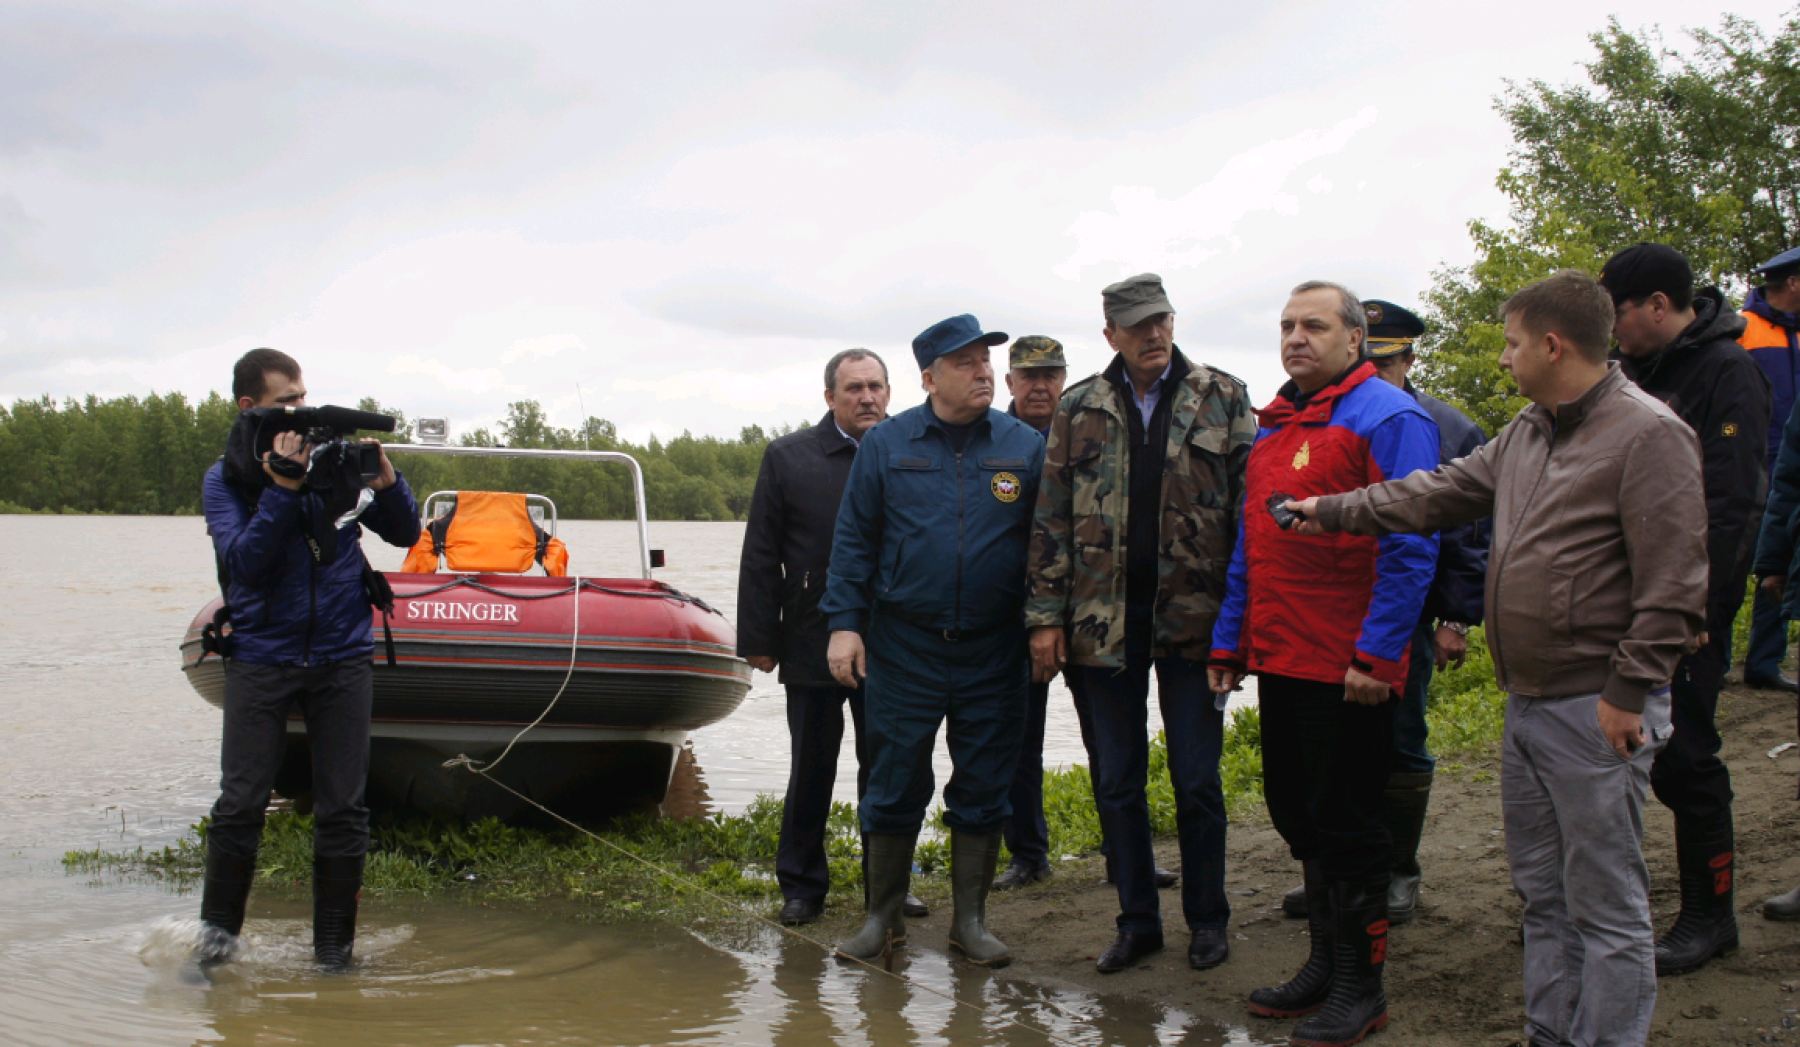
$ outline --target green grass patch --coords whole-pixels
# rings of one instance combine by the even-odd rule
[[[773,871],[781,817],[781,799],[764,794],[742,812],[681,821],[639,816],[593,829],[599,839],[567,828],[549,831],[505,825],[495,820],[457,825],[386,813],[376,815],[364,886],[375,893],[459,896],[474,899],[573,900],[598,919],[725,913],[718,904],[676,882],[683,877],[732,902],[768,909],[780,902]],[[1435,674],[1428,711],[1432,748],[1440,756],[1479,752],[1498,742],[1503,723],[1506,696],[1494,683],[1492,661],[1479,628],[1470,634],[1470,654],[1463,667]],[[70,872],[140,875],[191,887],[202,874],[207,823],[203,821],[173,845],[156,849],[70,851],[63,860]],[[1094,852],[1101,841],[1088,770],[1078,765],[1046,771],[1044,796],[1052,860]],[[1260,718],[1255,707],[1235,710],[1226,725],[1220,769],[1233,819],[1263,818]],[[311,880],[312,819],[280,811],[271,816],[265,829],[258,873],[260,886],[304,890]],[[840,801],[831,808],[827,847],[833,895],[841,900],[861,894],[860,835],[854,808]],[[1159,732],[1150,747],[1148,797],[1152,830],[1163,837],[1176,833],[1176,814],[1164,736]],[[949,841],[939,808],[916,852],[920,890],[929,896],[947,894]],[[627,857],[609,843],[651,862],[666,874]]]

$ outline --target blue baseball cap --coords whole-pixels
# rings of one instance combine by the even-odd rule
[[[912,343],[913,353],[922,371],[929,368],[935,360],[977,342],[990,346],[1000,345],[1009,340],[1009,335],[999,332],[984,332],[973,314],[961,314],[936,323],[916,336]]]
[[[1762,274],[1800,264],[1800,247],[1796,247],[1779,254],[1755,268],[1755,272]]]

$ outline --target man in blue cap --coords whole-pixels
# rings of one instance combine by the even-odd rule
[[[1800,246],[1773,257],[1755,270],[1762,278],[1762,286],[1750,290],[1741,314],[1747,326],[1739,341],[1770,381],[1772,407],[1765,468],[1772,477],[1781,443],[1782,432],[1800,391]],[[1753,621],[1744,667],[1744,683],[1755,688],[1800,692],[1800,684],[1783,674],[1780,666],[1787,653],[1788,622],[1779,597],[1759,587],[1753,603]]]
[[[901,909],[907,891],[916,840],[935,789],[931,761],[938,726],[945,722],[953,772],[944,792],[949,827],[954,911],[949,943],[976,964],[998,968],[1012,961],[1011,951],[985,928],[985,904],[994,876],[1025,719],[1029,672],[1023,616],[1025,556],[1044,452],[1043,439],[1029,425],[991,408],[995,386],[989,348],[1007,341],[1005,333],[984,332],[975,317],[965,313],[931,326],[912,341],[928,401],[869,430],[855,458],[838,516],[822,609],[831,629],[827,659],[830,672],[846,688],[864,683],[871,770],[859,811],[866,842],[868,914],[861,932],[836,947],[841,956],[873,961],[906,938]]]

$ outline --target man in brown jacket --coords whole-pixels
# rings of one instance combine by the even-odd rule
[[[1644,1043],[1657,995],[1641,814],[1652,760],[1671,735],[1669,681],[1678,660],[1700,635],[1707,589],[1706,517],[1698,443],[1693,433],[1664,404],[1633,386],[1607,357],[1614,314],[1609,294],[1587,275],[1566,270],[1520,291],[1502,306],[1507,346],[1501,360],[1531,402],[1491,444],[1437,469],[1345,494],[1289,503],[1305,533],[1433,531],[1493,516],[1494,534],[1486,591],[1488,639],[1500,684],[1510,692],[1503,748],[1502,793],[1509,865],[1525,904],[1524,983],[1528,1033],[1533,1044],[1632,1045]]]

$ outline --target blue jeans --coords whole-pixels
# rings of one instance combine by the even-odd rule
[[[1050,683],[1030,684],[1023,737],[1018,760],[1009,793],[1010,813],[1003,827],[1003,836],[1013,863],[1036,871],[1048,869],[1048,831],[1043,808],[1043,750]]]
[[[1231,913],[1224,889],[1226,818],[1219,764],[1222,748],[1223,712],[1215,708],[1204,662],[1176,657],[1151,658],[1128,650],[1126,668],[1080,667],[1097,757],[1095,791],[1103,833],[1110,846],[1121,909],[1116,923],[1121,930],[1150,931],[1163,927],[1154,877],[1154,857],[1146,791],[1148,768],[1147,706],[1149,671],[1154,663],[1168,754],[1168,767],[1176,801],[1178,836],[1183,866],[1182,907],[1189,929],[1225,929]]]
[[[1782,601],[1767,594],[1758,585],[1753,603],[1752,625],[1744,669],[1746,677],[1773,677],[1779,675],[1782,662],[1787,654],[1788,621],[1782,611]]]
[[[1425,718],[1430,685],[1435,667],[1435,653],[1432,641],[1436,629],[1428,622],[1422,622],[1413,635],[1408,675],[1401,698],[1394,712],[1395,751],[1391,771],[1398,774],[1430,774],[1435,772],[1435,761],[1428,749],[1428,727]]]

